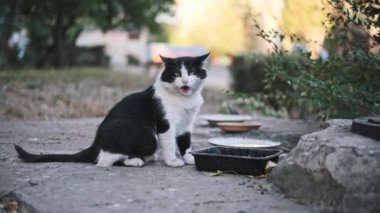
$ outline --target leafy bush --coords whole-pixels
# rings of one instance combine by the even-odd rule
[[[264,83],[266,68],[267,64],[273,64],[277,58],[265,55],[252,53],[253,54],[247,54],[236,56],[233,61],[230,67],[232,76],[234,80],[232,85],[234,90],[239,92],[252,93],[266,93],[264,88],[265,84]],[[300,58],[294,55],[287,55],[279,59],[281,64],[286,67],[290,63],[296,63]],[[285,88],[288,86],[284,82],[277,78],[275,83],[277,88]]]
[[[250,96],[234,96],[238,98],[252,99],[244,102],[248,105],[253,109],[268,113],[272,115],[276,114],[281,115],[285,114],[273,112],[286,110],[291,117],[304,117],[316,114],[326,119],[330,117],[339,117],[350,118],[354,117],[380,113],[380,55],[369,54],[359,50],[351,54],[344,57],[332,57],[326,62],[310,59],[305,55],[296,56],[290,55],[273,53],[267,56],[260,56],[254,55],[238,57],[239,65],[233,63],[231,67],[234,79],[234,88],[237,93],[242,92],[250,94]],[[259,102],[265,104],[253,104]],[[251,85],[256,83],[256,87]],[[256,58],[251,61],[250,58]]]
[[[271,91],[265,89],[266,81],[266,73],[268,65],[275,65],[283,67],[284,69],[298,71],[291,68],[294,65],[301,63],[302,58],[296,55],[285,55],[282,57],[278,57],[275,55],[269,55],[257,54],[251,53],[253,54],[247,54],[236,56],[231,64],[230,68],[233,79],[233,92],[231,91],[228,93],[236,100],[236,104],[240,106],[245,111],[249,111],[256,110],[263,114],[267,115],[284,117],[288,116],[286,107],[279,104],[272,96]],[[277,78],[272,80],[272,88],[279,91],[288,91],[292,88],[281,78]]]
[[[252,54],[237,57],[231,68],[234,79],[234,89],[237,91],[232,93],[239,103],[244,103],[246,107],[273,115],[286,115],[292,117],[307,117],[315,114],[324,119],[334,117],[349,118],[380,114],[380,53],[371,53],[372,44],[364,45],[353,45],[345,41],[349,37],[338,34],[346,29],[347,33],[353,26],[356,31],[361,30],[368,40],[378,42],[379,38],[378,33],[371,38],[363,29],[371,27],[379,29],[379,18],[371,13],[379,8],[365,2],[372,2],[369,0],[357,3],[346,0],[349,10],[340,1],[332,0],[328,3],[335,12],[328,15],[329,21],[333,24],[327,41],[334,44],[334,48],[339,48],[339,45],[344,45],[344,51],[332,56],[326,61],[318,59],[311,59],[309,52],[292,55],[281,49],[273,40],[279,37],[281,41],[287,36],[275,31],[264,32],[257,24],[259,31],[258,35],[273,45],[274,53],[264,56]],[[360,11],[366,18],[362,21],[357,18]],[[300,41],[296,35],[289,35],[290,39]],[[242,95],[238,92],[245,92],[250,96]]]

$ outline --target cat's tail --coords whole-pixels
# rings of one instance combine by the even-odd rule
[[[93,146],[74,154],[43,154],[39,155],[35,154],[32,154],[24,150],[21,146],[15,145],[14,144],[15,149],[17,152],[19,157],[25,162],[87,162],[89,163],[94,162],[98,154],[98,153],[97,149]]]

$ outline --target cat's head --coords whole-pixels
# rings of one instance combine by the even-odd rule
[[[171,58],[160,56],[164,65],[164,69],[160,77],[160,80],[163,84],[165,88],[172,92],[177,93],[184,96],[189,96],[202,87],[204,81],[207,76],[206,71],[204,67],[204,61],[209,55],[209,53],[207,54],[195,57],[185,57]]]

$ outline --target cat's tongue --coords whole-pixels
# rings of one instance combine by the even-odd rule
[[[180,87],[181,92],[186,95],[190,94],[190,92],[191,88],[188,86],[184,86]]]

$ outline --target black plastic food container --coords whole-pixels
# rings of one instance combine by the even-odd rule
[[[230,171],[242,174],[260,175],[265,173],[265,166],[268,161],[277,162],[281,151],[274,149],[250,149],[238,148],[216,147],[210,147],[204,149],[193,151],[192,154],[194,155],[196,168],[202,171],[210,171],[214,172],[219,171]]]

